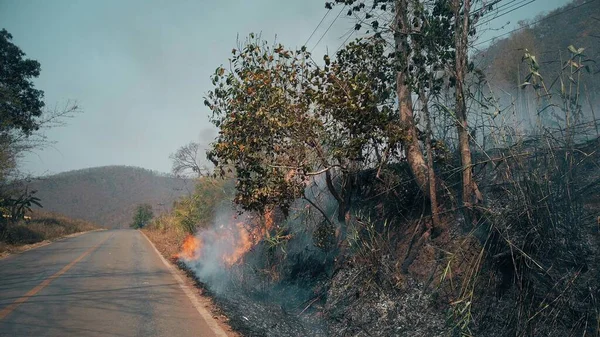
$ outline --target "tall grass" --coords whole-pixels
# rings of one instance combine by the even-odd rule
[[[536,127],[523,134],[510,126],[489,119],[489,141],[496,148],[485,152],[480,178],[484,183],[487,202],[481,207],[477,226],[471,228],[470,235],[478,239],[481,247],[480,255],[471,261],[469,272],[462,275],[461,285],[453,302],[452,317],[457,333],[461,335],[520,336],[600,336],[600,307],[598,303],[600,271],[598,267],[599,240],[593,201],[600,181],[600,155],[596,121],[584,121],[579,83],[582,69],[574,69],[581,64],[581,51],[570,47],[571,56],[564,62],[563,73],[553,82],[560,84],[553,89],[545,84],[534,56],[527,53],[524,59],[532,70],[523,87],[530,86],[537,95],[538,108],[535,113],[538,119]]]

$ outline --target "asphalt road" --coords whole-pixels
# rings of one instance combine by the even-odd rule
[[[0,260],[0,336],[160,336],[174,337],[181,336],[218,336],[200,313],[161,258],[142,234],[134,230],[110,230],[92,232],[60,241]]]

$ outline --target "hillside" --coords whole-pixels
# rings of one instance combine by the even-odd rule
[[[550,108],[542,114],[538,114],[540,101],[530,85],[520,91],[519,85],[524,83],[531,71],[527,63],[523,58],[526,52],[530,52],[535,58],[539,67],[538,72],[542,77],[548,91],[556,98],[560,98],[561,80],[566,91],[575,90],[574,84],[578,83],[580,96],[578,101],[581,111],[582,123],[597,120],[600,86],[600,43],[600,1],[574,0],[562,7],[527,21],[520,21],[518,29],[512,33],[494,40],[486,49],[477,52],[473,55],[474,64],[484,72],[494,96],[502,106],[507,107],[510,113],[502,115],[505,121],[514,125],[519,132],[530,130],[542,119],[547,124],[552,113]],[[584,48],[583,55],[574,58],[575,65],[582,65],[579,72],[565,65],[571,56],[570,45],[575,50]],[[575,71],[570,75],[566,73],[570,71]]]
[[[30,188],[38,191],[37,196],[41,199],[45,211],[56,212],[72,217],[90,221],[101,227],[110,228],[126,228],[131,221],[136,205],[146,203],[152,205],[155,214],[169,210],[174,200],[192,190],[194,183],[141,168],[121,166],[107,166],[71,171],[44,177],[34,181],[30,184]]]
[[[568,48],[571,44],[576,48],[585,48],[583,60],[591,60],[583,64],[589,66],[580,80],[586,94],[590,95],[590,100],[594,102],[599,98],[600,83],[599,68],[597,63],[600,58],[600,1],[573,0],[567,5],[528,21],[519,22],[522,28],[507,36],[495,41],[486,49],[477,54],[476,58],[492,84],[503,89],[515,89],[518,83],[522,83],[527,72],[527,66],[521,61],[526,49],[535,55],[540,66],[540,72],[550,86],[558,75],[563,64],[570,57]]]

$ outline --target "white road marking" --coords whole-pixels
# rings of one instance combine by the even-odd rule
[[[185,283],[181,276],[177,272],[174,265],[170,263],[166,260],[147,236],[140,230],[138,230],[146,239],[164,264],[168,268],[172,275],[177,281],[179,285],[184,292],[188,297],[196,309],[216,336],[222,337],[226,337],[228,336],[224,330],[220,327],[217,321],[213,318],[212,314],[202,307],[196,296],[192,291]]]

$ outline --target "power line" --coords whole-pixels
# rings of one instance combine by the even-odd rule
[[[337,49],[334,54],[338,54],[337,53],[346,43],[353,35],[353,34],[357,31],[353,28],[351,32],[350,32],[346,38],[342,43]]]
[[[498,6],[498,7],[492,9],[492,10],[499,11],[503,10],[507,7],[511,6],[514,3],[519,1],[523,2],[528,0],[512,0]]]
[[[493,6],[502,1],[503,0],[495,0],[495,1],[490,3],[486,5],[482,5],[481,7],[473,11],[472,12],[471,14],[473,15],[479,12],[481,12],[485,11],[486,8],[489,8],[489,6]],[[518,0],[513,0],[508,3],[513,2],[514,2]]]
[[[481,23],[479,23],[474,27],[479,27],[490,22],[508,14],[517,10],[536,1],[537,0],[526,0],[514,5],[517,7],[512,7],[508,9],[501,13],[499,13],[495,16]]]
[[[335,22],[340,16],[347,6],[348,5],[344,5],[338,14],[331,23],[327,29],[323,34],[321,37],[313,47],[310,52],[312,53],[317,46],[332,27]]]
[[[324,21],[325,19],[331,11],[331,9],[328,9],[327,11],[318,24],[312,32],[310,36],[308,38],[304,44],[304,46],[306,46],[310,40],[314,35],[318,29]]]
[[[498,8],[498,13],[493,17],[481,23],[478,23],[477,26],[480,26],[487,23],[506,15],[519,9],[536,1],[537,0],[524,0],[522,1],[517,3],[511,6],[504,6],[510,8],[504,8],[502,9]]]
[[[491,6],[492,6],[496,5],[505,0],[497,0],[495,1],[490,3],[486,5],[482,5],[479,9],[476,10],[471,12],[471,15],[475,15],[479,12],[483,12]],[[490,12],[493,11],[500,11],[518,1],[528,1],[526,0],[511,0],[509,1],[489,10]]]
[[[340,46],[338,47],[334,53],[334,56],[339,51],[358,30],[357,27],[352,27],[351,29],[340,37],[340,39],[344,38],[345,35],[346,37]],[[358,22],[357,25],[359,29],[362,24],[370,24],[366,22],[367,18],[372,17],[371,13],[375,10],[373,9],[372,9],[368,12],[367,12],[364,18],[360,18],[356,13],[353,13]],[[380,17],[375,16],[378,20]],[[498,2],[502,0],[494,0]]]
[[[543,18],[534,22],[530,23],[518,28],[512,30],[508,32],[494,37],[478,43],[477,43],[472,46],[477,46],[491,41],[503,36],[505,36],[533,25],[546,20],[571,11],[581,7],[588,4],[595,2],[597,0],[591,0],[576,6],[567,9],[560,12]]]

